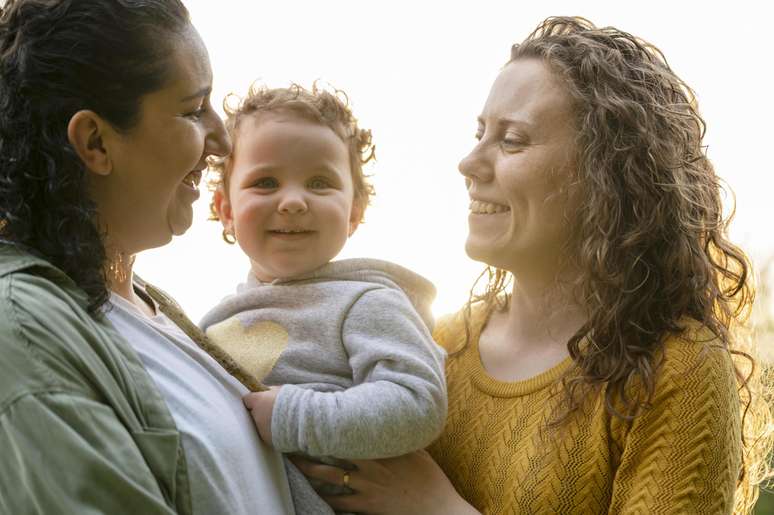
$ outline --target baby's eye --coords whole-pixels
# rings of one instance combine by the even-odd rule
[[[277,188],[279,184],[277,180],[273,177],[264,177],[257,180],[253,185],[253,187],[261,189],[272,189]]]
[[[317,177],[319,178],[314,178],[309,181],[306,185],[311,189],[324,189],[331,188],[332,186],[329,180],[321,177]]]

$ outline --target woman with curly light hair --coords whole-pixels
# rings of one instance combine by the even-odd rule
[[[704,126],[691,89],[671,70],[658,48],[616,28],[598,28],[583,18],[549,18],[511,52],[511,58],[495,81],[478,121],[477,144],[459,166],[470,195],[468,255],[486,264],[486,291],[473,296],[461,312],[440,322],[434,336],[448,351],[449,418],[444,433],[428,450],[396,459],[362,462],[347,476],[354,494],[327,498],[336,509],[369,513],[710,513],[747,512],[754,501],[769,443],[768,409],[760,398],[759,378],[741,330],[753,299],[749,258],[727,239],[719,181],[702,145]],[[305,473],[334,483],[343,473],[332,467],[300,463]]]

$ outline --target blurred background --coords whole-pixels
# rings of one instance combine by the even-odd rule
[[[759,270],[764,271],[774,252],[774,220],[772,148],[772,44],[767,23],[774,11],[772,4],[743,1],[724,3],[657,1],[638,3],[605,1],[587,2],[451,1],[280,1],[186,0],[194,22],[209,49],[215,79],[212,103],[219,106],[226,93],[243,94],[256,79],[270,86],[285,86],[292,81],[307,86],[319,78],[345,91],[362,126],[372,128],[378,161],[368,166],[378,193],[362,224],[339,257],[367,256],[395,261],[428,277],[437,285],[436,315],[459,309],[482,266],[464,256],[468,199],[456,164],[473,147],[477,117],[496,73],[508,58],[510,45],[521,40],[550,15],[583,15],[599,26],[612,25],[650,41],[661,49],[672,67],[695,91],[708,128],[705,141],[710,158],[730,187],[726,202],[730,208],[736,195],[736,218],[731,230],[732,238],[748,252]],[[142,254],[137,263],[138,273],[174,294],[194,321],[245,278],[248,264],[237,248],[222,243],[219,223],[207,221],[208,193],[196,206],[196,219],[190,231],[162,249]],[[760,324],[759,341],[762,352],[773,358],[772,338],[774,313],[767,288],[774,286],[774,272],[763,276],[757,314]],[[758,513],[774,513],[773,502]]]

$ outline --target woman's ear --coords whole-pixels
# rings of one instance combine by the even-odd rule
[[[221,183],[213,193],[213,207],[218,216],[218,218],[222,224],[226,233],[234,235],[233,213],[231,205],[227,194],[225,193],[223,185]]]
[[[103,143],[104,131],[108,124],[97,114],[89,110],[82,110],[75,113],[71,118],[68,124],[67,131],[68,140],[89,171],[96,174],[105,176],[110,174],[112,170],[112,163]]]

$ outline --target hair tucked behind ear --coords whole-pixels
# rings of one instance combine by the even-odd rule
[[[68,122],[78,110],[93,110],[118,129],[129,130],[136,123],[142,96],[160,88],[167,79],[168,39],[189,25],[187,9],[177,0],[7,0],[0,16],[0,204],[1,236],[37,253],[62,270],[89,295],[89,310],[95,315],[108,298],[104,272],[105,254],[103,239],[95,223],[98,214],[87,190],[87,172],[66,138]]]
[[[547,18],[525,41],[512,47],[511,60],[538,58],[552,70],[573,101],[577,131],[576,175],[570,180],[581,206],[573,214],[576,228],[566,256],[581,271],[573,290],[589,314],[588,322],[567,342],[579,373],[565,378],[565,417],[576,410],[591,395],[604,391],[605,404],[611,415],[632,419],[653,395],[658,356],[666,337],[683,332],[686,318],[696,320],[717,337],[716,342],[735,356],[741,390],[745,447],[745,479],[740,485],[737,508],[743,512],[755,501],[757,483],[766,473],[765,456],[770,447],[769,411],[763,400],[760,378],[753,374],[755,364],[742,333],[754,297],[749,260],[743,251],[726,238],[730,217],[724,218],[720,183],[702,145],[705,128],[692,90],[673,72],[656,46],[614,28],[598,28],[583,18]],[[504,289],[503,271],[491,274],[485,299],[491,311]]]

